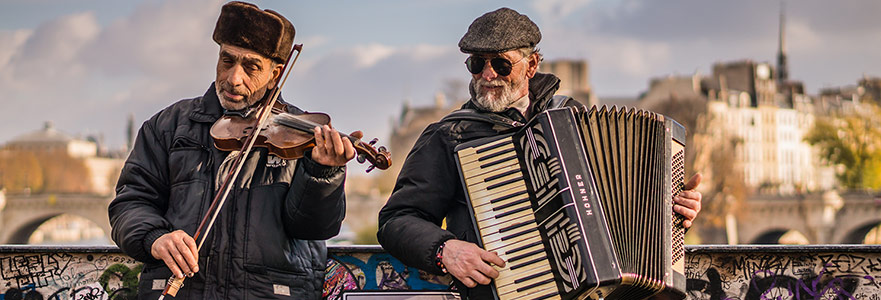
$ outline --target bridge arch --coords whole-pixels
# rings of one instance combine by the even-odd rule
[[[846,231],[842,238],[839,242],[843,244],[863,244],[865,240],[867,235],[874,229],[881,227],[881,218],[865,222],[853,228]]]
[[[796,230],[781,228],[775,228],[773,229],[767,230],[762,233],[757,235],[750,243],[751,244],[809,244],[810,242],[804,234]]]
[[[6,244],[27,244],[31,235],[39,228],[39,226],[59,215],[48,215],[50,216],[40,217],[34,218],[24,223],[17,226],[13,225],[10,229],[8,236],[4,242]]]
[[[18,244],[27,243],[30,236],[38,227],[54,217],[64,214],[79,216],[96,224],[102,229],[109,240],[111,230],[107,213],[107,207],[111,198],[106,196],[86,195],[43,195],[13,196],[7,195],[7,203],[0,213],[0,244]]]

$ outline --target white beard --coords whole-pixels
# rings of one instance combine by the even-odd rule
[[[476,95],[475,99],[478,106],[485,110],[492,112],[502,112],[511,107],[511,105],[519,99],[516,95],[517,87],[510,83],[498,79],[491,81],[487,81],[483,78],[473,79],[472,77],[471,85],[474,90]],[[501,94],[490,92],[481,92],[480,86],[502,86]]]
[[[223,94],[224,87],[220,86],[215,86],[217,96],[219,100],[221,105],[224,109],[229,110],[236,111],[245,109],[253,105],[264,97],[266,93],[266,89],[257,92],[246,97],[240,101],[232,101],[225,98]],[[230,90],[233,88],[229,88]]]

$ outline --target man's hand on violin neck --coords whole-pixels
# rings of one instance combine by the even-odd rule
[[[331,128],[327,125],[314,127],[315,146],[311,152],[311,159],[318,163],[327,166],[343,166],[350,160],[355,157],[355,150],[353,144],[348,138],[344,138],[336,130]]]
[[[161,236],[155,240],[151,248],[151,255],[155,258],[164,261],[176,278],[182,278],[186,275],[188,277],[192,277],[194,273],[198,272],[198,252],[196,244],[193,238],[185,232],[181,230],[177,230]]]

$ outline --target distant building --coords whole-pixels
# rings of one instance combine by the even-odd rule
[[[827,112],[830,114],[851,114],[855,112],[860,101],[860,96],[859,87],[851,85],[846,86],[825,88],[821,89],[816,103],[819,110]]]
[[[107,155],[99,151],[99,146],[94,140],[80,139],[57,130],[50,122],[46,122],[42,129],[24,134],[14,138],[5,144],[1,149],[8,152],[20,151],[25,152],[57,155],[66,154],[72,158],[82,160],[90,173],[89,181],[93,193],[109,195],[113,193],[117,178],[124,162],[124,159]]]
[[[813,125],[815,118],[812,99],[804,94],[800,84],[786,81],[787,93],[778,92],[773,69],[767,64],[748,61],[715,64],[713,76],[702,80],[702,88],[708,100],[708,115],[704,126],[711,143],[723,143],[732,139],[740,141],[735,150],[736,159],[747,185],[765,192],[785,194],[809,191],[825,190],[834,187],[834,176],[829,168],[821,165],[817,149],[806,143],[803,138]]]
[[[569,96],[588,106],[596,105],[598,101],[592,91],[589,79],[589,66],[586,60],[562,60],[544,61],[539,65],[539,72],[548,73],[553,74],[561,79],[560,87],[555,94]]]
[[[65,153],[75,158],[97,157],[98,151],[98,147],[96,143],[82,139],[78,139],[56,130],[51,122],[46,122],[41,130],[30,132],[14,138],[5,144],[4,149],[14,151],[22,151],[52,153]]]
[[[392,131],[388,143],[389,150],[392,155],[392,166],[383,172],[379,179],[380,185],[380,189],[384,192],[390,192],[393,187],[398,174],[407,156],[420,135],[428,125],[439,120],[451,112],[461,107],[464,102],[448,103],[446,99],[442,93],[436,93],[434,101],[434,105],[419,107],[412,107],[407,101],[402,105],[400,114],[397,119],[392,121]]]
[[[698,74],[690,76],[670,76],[659,78],[654,78],[650,80],[649,90],[639,96],[639,107],[654,107],[665,101],[687,100],[698,99],[706,101],[706,97],[701,90],[701,76]]]
[[[861,101],[868,102],[873,102],[877,104],[881,105],[881,77],[868,77],[866,76],[858,82],[858,86],[861,90],[860,91],[861,97]]]

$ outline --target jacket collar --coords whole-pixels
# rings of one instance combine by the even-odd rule
[[[200,122],[213,123],[222,116],[223,109],[216,94],[215,84],[212,82],[205,94],[198,100],[194,102],[194,109],[190,115],[190,119],[196,122]]]
[[[510,108],[503,112],[497,113],[513,120],[524,122],[531,118],[537,112],[543,111],[546,107],[559,87],[560,79],[554,75],[549,73],[536,73],[534,77],[529,80],[529,92],[530,106],[528,110],[529,116],[524,116],[514,108]],[[487,112],[475,104],[476,92],[469,83],[469,91],[471,95],[471,99],[464,104],[462,108],[474,109],[483,112]]]

